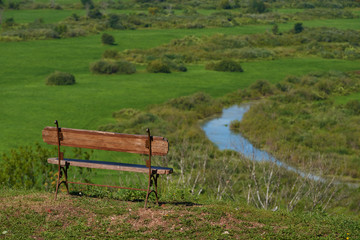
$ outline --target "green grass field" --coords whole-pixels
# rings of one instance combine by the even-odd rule
[[[333,70],[344,71],[359,70],[359,61],[328,60],[316,58],[294,59],[243,63],[244,73],[224,73],[208,71],[201,65],[188,66],[190,71],[183,73],[161,74],[150,74],[146,73],[143,66],[139,66],[136,75],[119,75],[107,76],[93,75],[89,73],[89,63],[99,59],[104,50],[110,48],[120,50],[136,48],[150,48],[190,34],[201,35],[209,35],[217,32],[246,34],[258,31],[262,31],[268,26],[245,26],[247,27],[195,30],[144,30],[111,32],[116,38],[117,46],[103,46],[100,42],[100,35],[70,39],[21,42],[0,42],[1,83],[0,102],[2,115],[0,125],[0,152],[5,152],[18,146],[41,142],[41,130],[44,126],[51,125],[56,118],[62,126],[76,128],[96,129],[100,125],[113,121],[112,113],[122,108],[133,108],[144,109],[147,105],[161,103],[171,98],[203,91],[217,97],[240,88],[246,87],[258,79],[266,79],[274,83],[281,80],[289,74],[301,75],[310,71]],[[77,82],[75,86],[55,87],[45,86],[45,78],[55,70],[70,72],[75,75]]]

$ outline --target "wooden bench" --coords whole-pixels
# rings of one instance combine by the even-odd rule
[[[55,200],[56,200],[59,187],[63,182],[69,194],[69,189],[68,184],[79,184],[119,188],[142,191],[146,191],[145,209],[147,205],[149,195],[154,191],[156,198],[156,203],[158,203],[157,181],[160,174],[172,174],[173,168],[151,166],[151,156],[156,155],[165,156],[168,152],[168,142],[166,138],[149,135],[151,130],[147,129],[147,135],[139,135],[125,134],[110,132],[85,130],[66,128],[59,128],[57,120],[55,121],[56,127],[45,127],[42,132],[43,141],[49,144],[58,146],[58,158],[49,158],[47,163],[54,164],[58,164],[58,177],[56,185]],[[68,181],[68,176],[67,171],[70,166],[104,169],[144,173],[148,174],[148,185],[147,189],[141,189],[125,187],[94,184]],[[145,165],[129,164],[123,163],[87,160],[64,158],[64,154],[61,151],[61,146],[66,146],[82,148],[94,149],[133,153],[149,155]]]

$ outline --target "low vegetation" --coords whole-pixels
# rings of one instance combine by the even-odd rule
[[[115,41],[114,37],[112,35],[105,33],[103,33],[101,37],[101,40],[103,44],[110,45],[114,45]]]
[[[12,17],[4,18],[0,35],[0,41],[18,41],[40,39],[52,39],[76,37],[85,35],[94,34],[108,30],[130,30],[150,28],[159,29],[172,29],[176,28],[187,29],[194,29],[218,27],[231,27],[255,24],[265,24],[284,23],[298,21],[304,21],[322,18],[323,19],[349,19],[358,17],[350,11],[343,8],[345,7],[329,8],[308,8],[291,14],[277,11],[270,11],[270,6],[262,1],[255,0],[242,3],[239,1],[231,1],[223,0],[220,7],[217,1],[212,1],[211,3],[199,2],[196,5],[189,2],[179,2],[169,3],[165,1],[155,2],[139,2],[127,1],[122,3],[114,1],[103,1],[99,3],[80,5],[78,3],[74,5],[67,4],[67,9],[85,9],[85,15],[81,16],[74,13],[59,22],[53,23],[45,23],[41,18],[35,19],[29,23],[21,23]],[[51,5],[26,1],[26,3],[19,3],[9,2],[4,11],[11,9],[19,9],[21,4],[22,9],[40,9],[47,8],[61,10],[61,6],[55,3]],[[211,10],[210,14],[201,14],[196,9],[202,9],[202,5],[207,10]],[[130,9],[130,11],[123,13],[115,13],[109,9],[119,10]],[[219,7],[222,9],[229,9],[236,8],[236,11],[216,11]],[[112,42],[112,38],[107,40]],[[353,5],[359,4],[353,2]]]
[[[353,100],[341,105],[335,104],[333,98],[360,91],[360,79],[357,73],[347,73],[331,72],[329,73],[316,73],[300,77],[291,76],[276,85],[276,93],[265,101],[253,106],[240,124],[232,125],[257,145],[269,151],[280,159],[299,167],[311,164],[314,172],[324,172],[325,164],[327,174],[343,176],[358,182],[360,177],[359,145],[360,131],[357,123],[359,119],[359,100]]]
[[[73,74],[62,72],[56,71],[48,76],[46,80],[46,84],[49,85],[71,85],[75,84],[75,78]]]
[[[147,68],[146,68],[148,72],[153,73],[171,73],[170,66],[165,62],[161,60],[154,60],[148,63]]]
[[[166,200],[162,201],[160,207],[151,206],[150,209],[144,210],[142,202],[131,202],[105,197],[96,197],[83,196],[78,192],[71,195],[59,194],[57,202],[53,200],[53,194],[34,191],[19,191],[0,189],[0,219],[2,223],[0,227],[0,236],[5,239],[32,238],[54,238],[58,239],[81,238],[96,238],[147,239],[151,238],[162,239],[171,239],[178,238],[183,239],[206,238],[237,239],[308,239],[312,238],[323,239],[354,239],[360,234],[359,221],[340,215],[331,216],[317,211],[310,214],[305,213],[291,214],[283,211],[275,212],[260,210],[247,206],[241,203],[235,204],[228,202],[174,202]]]
[[[100,60],[90,64],[90,70],[92,73],[99,74],[116,74],[114,73],[123,74],[132,74],[136,72],[136,66],[133,64],[127,61],[123,60],[119,61],[109,60]]]
[[[204,67],[209,70],[210,70],[226,72],[243,72],[243,70],[240,64],[240,63],[230,59],[227,59],[216,62],[209,63]]]
[[[360,58],[360,49],[357,42],[360,37],[359,31],[351,30],[342,30],[334,28],[325,27],[315,28],[303,28],[303,24],[294,24],[294,28],[286,32],[276,34],[267,32],[263,33],[247,35],[235,35],[215,34],[211,36],[186,36],[181,39],[174,39],[170,43],[149,49],[137,49],[127,50],[118,53],[124,58],[132,62],[145,63],[150,59],[175,59],[179,62],[186,63],[192,63],[207,62],[217,60],[222,67],[228,66],[236,64],[231,59],[244,61],[265,60],[272,60],[277,58],[307,56],[316,56],[331,59],[347,59],[355,60]],[[208,68],[214,68],[216,64],[212,63],[208,63]],[[230,68],[240,70],[239,66]]]

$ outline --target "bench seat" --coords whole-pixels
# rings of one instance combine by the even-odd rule
[[[64,160],[61,160],[60,164],[63,166],[68,162],[71,166],[84,167],[91,168],[106,169],[110,170],[127,171],[131,172],[148,173],[149,169],[146,165],[130,164],[125,163],[109,162],[104,161],[88,160],[72,159],[64,158]],[[151,169],[156,171],[157,174],[170,174],[174,171],[173,170],[172,168],[161,167],[155,166],[151,166]],[[58,164],[58,158],[49,158],[47,163],[54,164]]]

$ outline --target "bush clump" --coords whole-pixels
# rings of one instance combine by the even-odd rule
[[[47,77],[46,84],[49,85],[71,85],[75,84],[75,76],[69,73],[56,71]]]
[[[269,95],[273,93],[273,88],[271,84],[268,81],[264,80],[258,80],[250,86],[250,88],[251,90],[256,91],[262,95],[265,96],[265,95]]]
[[[102,55],[103,58],[108,59],[117,59],[119,58],[119,54],[118,51],[114,50],[105,50],[103,54]]]
[[[171,72],[169,64],[161,60],[157,59],[150,62],[147,67],[147,71],[151,73],[171,73]]]
[[[96,62],[95,62],[90,65],[90,70],[92,73],[99,74],[110,74],[119,73],[128,74],[132,74],[136,72],[136,68],[135,65],[129,62],[122,60],[124,61],[114,61],[104,60],[100,60]]]
[[[230,59],[226,59],[218,62],[213,63],[209,63],[206,65],[206,69],[209,70],[221,71],[226,72],[243,72],[243,70],[240,64],[240,63]]]
[[[108,45],[114,45],[115,41],[114,37],[112,35],[105,33],[103,35],[102,33],[101,39],[102,43]]]
[[[355,115],[360,115],[360,101],[358,100],[352,100],[350,101],[345,105],[347,109],[348,109]]]

